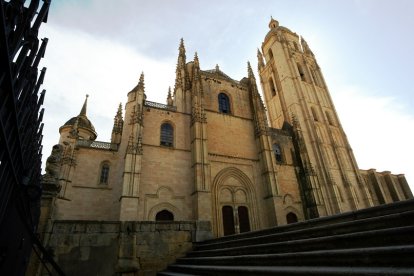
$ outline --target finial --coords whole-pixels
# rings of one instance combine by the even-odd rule
[[[86,94],[86,97],[83,105],[79,115],[82,116],[86,116],[87,104],[87,100],[89,96],[90,95]]]

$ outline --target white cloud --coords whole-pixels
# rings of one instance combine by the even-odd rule
[[[44,148],[43,168],[53,144],[57,144],[59,137],[58,129],[70,118],[79,114],[86,94],[89,94],[87,115],[94,125],[98,135],[97,141],[109,141],[112,128],[113,118],[120,102],[124,105],[129,91],[137,84],[140,74],[144,70],[145,78],[146,93],[148,100],[165,103],[169,84],[173,86],[174,82],[176,61],[172,59],[167,62],[161,62],[147,58],[129,47],[77,31],[50,26],[46,27],[42,35],[51,38],[47,48],[46,57],[42,65],[47,67],[47,72],[43,88],[47,90],[44,106],[46,110],[44,118],[45,123],[43,144]]]
[[[361,87],[343,86],[335,89],[335,93],[332,93],[333,98],[341,122],[355,155],[358,164],[361,169],[367,169],[374,168],[378,171],[388,170],[395,174],[405,173],[408,182],[414,191],[414,175],[412,171],[412,156],[414,156],[414,147],[410,146],[414,138],[414,118],[408,115],[404,110],[404,106],[391,97],[377,97],[367,96],[367,91]]]

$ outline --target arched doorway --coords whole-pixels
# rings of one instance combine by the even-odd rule
[[[250,230],[250,223],[249,219],[248,208],[245,206],[239,206],[238,209],[238,216],[240,233],[247,232],[251,231]]]
[[[223,226],[223,232],[225,236],[235,234],[235,230],[234,217],[233,208],[230,206],[223,206],[222,210]]]
[[[214,231],[217,236],[222,236],[246,232],[257,229],[257,221],[255,207],[255,192],[252,184],[250,180],[240,169],[232,168],[227,168],[218,173],[214,180],[213,189],[214,205],[213,205],[215,216],[214,215],[213,227]]]
[[[287,225],[288,224],[294,223],[298,222],[298,219],[295,213],[291,212],[289,212],[286,216]]]
[[[163,210],[159,212],[156,215],[155,220],[158,221],[174,221],[174,217],[173,213],[172,213],[167,210]]]

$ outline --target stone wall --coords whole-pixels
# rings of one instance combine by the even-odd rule
[[[89,221],[55,221],[49,225],[44,242],[45,246],[65,273],[67,275],[155,275],[157,271],[165,269],[167,265],[175,262],[176,258],[184,256],[192,247],[193,242],[211,237],[211,226],[209,222],[111,222]],[[46,271],[39,269],[37,275],[47,275]]]

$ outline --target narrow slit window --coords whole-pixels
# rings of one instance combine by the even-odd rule
[[[105,163],[104,163],[101,168],[100,180],[100,184],[106,184],[104,185],[108,184],[109,171],[110,169],[109,164]]]
[[[269,78],[269,84],[271,92],[272,97],[275,96],[276,96],[276,89],[274,85],[273,79],[271,78]]]

